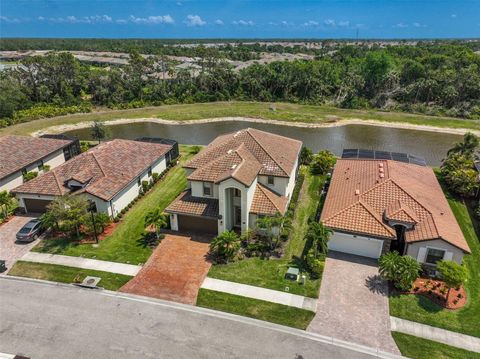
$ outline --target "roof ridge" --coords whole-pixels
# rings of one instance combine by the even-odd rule
[[[106,178],[106,174],[100,163],[97,158],[94,152],[92,150],[91,154],[93,157],[95,161],[99,167],[104,177],[105,176]]]
[[[61,185],[56,173],[56,171],[52,171],[54,178],[59,189],[61,195],[63,194],[62,191],[62,185]]]
[[[360,198],[358,202],[359,203],[377,220],[388,232],[389,232],[394,235],[396,235],[396,234],[391,227],[386,225],[377,215],[370,207],[367,203],[364,203]]]
[[[248,128],[248,129],[244,131],[249,134],[254,141],[258,144],[267,155],[282,171],[286,176],[290,176],[289,175],[282,165],[279,164],[270,154],[258,140],[249,130],[252,128]]]

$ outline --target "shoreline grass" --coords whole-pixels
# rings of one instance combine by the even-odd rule
[[[54,282],[69,283],[73,283],[77,279],[82,280],[87,276],[101,277],[101,280],[97,286],[110,290],[116,291],[134,277],[126,275],[101,271],[84,269],[59,265],[21,261],[17,261],[13,268],[9,271],[8,275],[29,278],[45,280]]]
[[[326,124],[332,121],[332,116],[344,120],[354,119],[363,120],[372,120],[387,123],[402,123],[419,126],[430,126],[451,129],[480,130],[480,121],[397,112],[384,112],[376,110],[351,110],[322,105],[304,105],[289,103],[273,103],[275,111],[271,109],[272,103],[248,102],[231,101],[233,102],[223,102],[167,105],[124,110],[106,110],[102,109],[89,113],[82,113],[35,120],[0,129],[0,135],[13,134],[24,135],[53,126],[93,121],[108,121],[120,119],[156,118],[179,121],[227,117],[246,117],[289,122]]]
[[[315,315],[315,313],[307,310],[264,301],[200,288],[198,293],[197,306],[216,310],[244,316],[300,329],[306,329],[308,325]]]

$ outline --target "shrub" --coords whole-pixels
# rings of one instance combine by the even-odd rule
[[[27,182],[37,177],[38,176],[38,172],[36,171],[31,171],[24,174],[23,175],[23,181],[26,182]]]
[[[222,262],[227,263],[233,259],[237,254],[240,248],[240,237],[233,231],[225,231],[213,239],[210,244],[210,253],[215,257],[218,262]]]
[[[152,173],[152,179],[154,183],[158,182],[159,178],[160,180],[160,175],[157,173]]]
[[[447,298],[449,294],[451,289],[452,288],[456,288],[461,286],[467,279],[467,275],[468,275],[467,271],[465,267],[460,265],[453,261],[445,261],[443,260],[437,263],[437,269],[440,273],[445,283],[448,288]]]
[[[311,273],[312,277],[316,278],[320,278],[323,272],[324,266],[324,256],[318,256],[315,252],[314,248],[312,248],[307,252],[306,259],[306,263]]]
[[[144,179],[141,183],[142,189],[142,193],[144,193],[148,192],[148,191],[150,187],[150,185],[149,181],[145,180]]]
[[[310,170],[312,174],[317,175],[324,175],[328,173],[332,169],[336,162],[336,157],[330,151],[324,150],[317,153],[319,154],[314,155],[310,165]]]
[[[400,256],[398,252],[394,251],[381,256],[379,260],[379,270],[380,276],[387,280],[392,281],[395,287],[401,290],[406,291],[410,290],[414,282],[418,277],[421,267],[419,263],[412,257],[408,256]]]

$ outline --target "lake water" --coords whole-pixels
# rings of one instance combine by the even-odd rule
[[[242,121],[229,122],[199,123],[179,125],[173,124],[160,124],[151,122],[127,124],[109,126],[113,138],[134,139],[140,137],[161,137],[174,139],[183,144],[192,144],[205,145],[221,134],[236,131],[244,128],[251,127],[289,137],[303,141],[306,146],[316,152],[322,149],[327,149],[340,156],[344,148],[355,148],[370,149],[408,153],[419,156],[424,157],[430,166],[438,166],[453,143],[462,140],[460,135],[405,129],[398,129],[385,127],[364,125],[348,125],[336,127],[320,128],[306,128],[272,124],[253,123]],[[90,128],[68,131],[66,134],[74,135],[83,140],[90,139]]]

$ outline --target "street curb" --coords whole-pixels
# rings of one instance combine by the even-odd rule
[[[96,293],[106,296],[153,305],[161,306],[171,308],[175,310],[180,310],[218,318],[269,329],[315,341],[340,347],[354,351],[385,359],[399,359],[405,357],[355,343],[345,341],[331,337],[313,333],[302,330],[268,322],[210,309],[148,297],[120,292],[116,292],[103,289],[97,289]],[[87,291],[93,289],[84,288],[68,284],[28,278],[12,276],[0,276],[0,279],[7,279],[7,280],[28,282],[38,285],[47,285],[72,289],[83,290]]]

